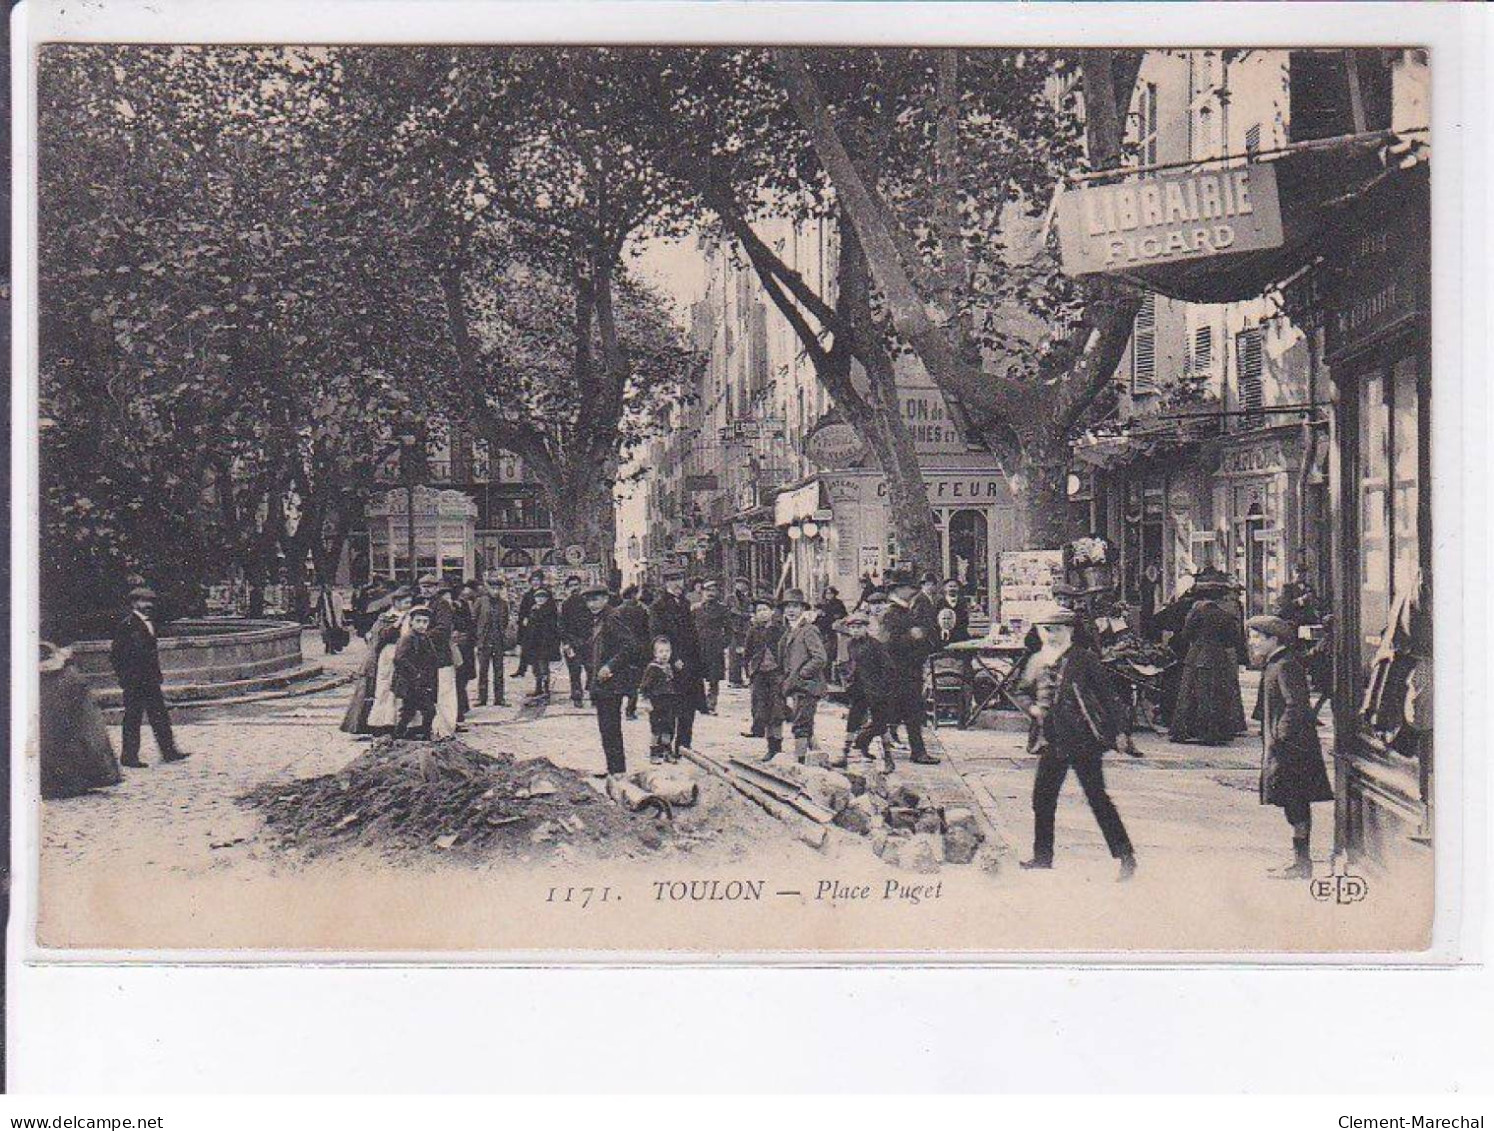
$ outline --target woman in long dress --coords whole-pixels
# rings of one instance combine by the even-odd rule
[[[392,730],[397,721],[397,703],[393,694],[393,657],[411,600],[409,595],[402,592],[396,596],[393,606],[379,615],[366,636],[369,648],[363,668],[357,681],[340,729],[351,734],[386,733]]]
[[[1228,584],[1198,582],[1193,588],[1198,597],[1186,616],[1179,637],[1186,651],[1170,728],[1171,740],[1217,746],[1226,744],[1247,729],[1239,680],[1239,666],[1244,647],[1244,633],[1238,608]]]

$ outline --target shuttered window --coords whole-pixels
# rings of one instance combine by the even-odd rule
[[[1200,326],[1195,329],[1194,336],[1191,368],[1194,373],[1207,372],[1213,364],[1213,339],[1211,326]]]
[[[1237,383],[1240,408],[1247,410],[1257,410],[1263,407],[1264,400],[1263,391],[1263,335],[1259,326],[1240,332],[1237,337]]]
[[[1254,124],[1248,128],[1245,134],[1245,148],[1247,153],[1252,154],[1258,153],[1261,147],[1262,128],[1260,124]]]
[[[1131,391],[1133,395],[1157,392],[1156,357],[1156,296],[1149,291],[1144,297],[1133,326]]]

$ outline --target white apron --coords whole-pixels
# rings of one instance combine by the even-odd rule
[[[377,662],[373,701],[367,720],[367,727],[394,727],[397,723],[398,704],[392,687],[395,653],[398,647],[396,642],[385,645],[381,651]]]
[[[456,733],[458,709],[456,691],[456,669],[450,665],[438,669],[438,688],[436,714],[432,729],[432,737],[437,738],[450,737]]]

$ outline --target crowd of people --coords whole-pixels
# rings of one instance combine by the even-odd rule
[[[572,706],[594,705],[607,777],[628,772],[622,719],[637,717],[640,697],[648,706],[651,762],[673,762],[693,747],[695,716],[717,712],[721,682],[750,690],[750,727],[743,736],[765,741],[764,759],[783,756],[786,724],[795,760],[845,767],[853,755],[890,773],[904,748],[914,764],[937,764],[923,739],[925,671],[930,657],[970,636],[970,615],[958,582],[894,571],[879,584],[865,578],[856,607],[848,609],[833,587],[813,602],[797,587],[776,594],[754,593],[740,577],[725,598],[719,581],[666,573],[661,587],[630,585],[618,591],[569,575],[558,598],[539,569],[515,602],[501,573],[456,584],[431,575],[372,597],[358,611],[369,647],[340,728],[352,734],[429,738],[456,734],[474,703],[506,705],[506,680],[533,674],[526,706],[549,704],[553,665],[566,663]],[[1311,804],[1332,799],[1310,689],[1309,650],[1299,643],[1304,619],[1315,615],[1310,591],[1298,585],[1281,614],[1243,618],[1229,578],[1208,568],[1197,573],[1186,600],[1160,615],[1174,617],[1171,645],[1182,659],[1170,721],[1174,740],[1224,744],[1246,729],[1237,666],[1252,659],[1264,670],[1256,713],[1262,724],[1261,803],[1282,807],[1292,831],[1294,859],[1278,876],[1310,877]],[[1028,752],[1035,757],[1033,851],[1023,868],[1053,867],[1055,811],[1063,782],[1072,769],[1125,880],[1137,869],[1134,847],[1104,783],[1103,755],[1111,750],[1133,754],[1131,705],[1101,657],[1089,617],[1056,602],[1032,619],[1027,650],[1012,672],[1009,698],[1029,715]],[[188,757],[176,744],[162,687],[154,590],[142,585],[130,592],[131,609],[116,628],[110,654],[123,694],[123,767],[140,768],[141,726],[149,719],[163,763]],[[834,684],[842,689],[849,709],[840,750],[826,753],[817,735],[817,709]],[[516,646],[519,666],[505,674],[505,656]]]

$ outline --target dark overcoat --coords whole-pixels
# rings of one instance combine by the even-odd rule
[[[730,612],[726,605],[718,600],[707,599],[692,612],[702,659],[702,675],[705,679],[718,681],[725,678],[725,651],[730,641]]]
[[[1260,797],[1262,804],[1281,806],[1294,802],[1330,801],[1334,795],[1326,770],[1312,710],[1310,689],[1305,666],[1295,649],[1283,648],[1274,653],[1265,666],[1261,685],[1263,757],[1260,779]]]
[[[110,659],[121,689],[129,693],[144,693],[157,690],[163,685],[156,637],[138,615],[131,613],[123,619],[117,627],[111,642]]]
[[[620,608],[606,608],[595,618],[587,654],[592,675],[590,690],[593,700],[601,698],[620,698],[636,694],[641,673],[645,665],[643,648],[635,633],[630,629]]]
[[[783,688],[785,695],[805,694],[822,698],[828,689],[827,677],[828,655],[825,643],[818,628],[812,623],[800,623],[786,630],[778,646],[779,663],[782,669]]]
[[[673,657],[682,663],[679,681],[687,707],[702,711],[706,706],[701,649],[690,607],[683,598],[677,598],[667,591],[661,592],[649,610],[649,638],[663,635],[671,641]]]
[[[1247,729],[1239,681],[1239,655],[1243,645],[1243,630],[1238,616],[1213,599],[1200,599],[1189,611],[1179,635],[1186,650],[1170,731],[1173,741],[1194,741],[1222,746]]]
[[[558,608],[553,600],[542,604],[533,604],[521,634],[520,641],[525,661],[529,663],[554,663],[560,659],[561,634]]]
[[[400,639],[395,653],[393,683],[394,694],[404,705],[434,709],[438,692],[438,668],[451,664],[442,665],[436,644],[428,630],[426,633],[410,632]]]

